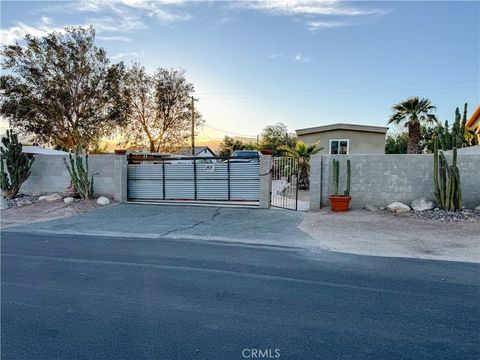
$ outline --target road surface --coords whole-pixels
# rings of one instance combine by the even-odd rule
[[[1,313],[2,327],[2,359],[28,360],[59,359],[182,359],[250,359],[261,358],[298,359],[460,359],[479,359],[480,311],[480,268],[478,264],[410,259],[373,257],[304,250],[286,247],[248,245],[183,239],[147,239],[3,232],[1,245],[2,295]]]

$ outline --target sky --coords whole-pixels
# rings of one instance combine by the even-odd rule
[[[471,112],[480,102],[480,1],[414,1],[392,2],[275,0],[267,1],[206,1],[90,0],[81,1],[1,1],[0,43],[4,45],[19,40],[27,33],[40,36],[68,25],[94,25],[97,31],[96,44],[105,48],[112,62],[140,62],[152,73],[159,67],[180,67],[186,70],[187,79],[194,84],[198,101],[196,105],[206,121],[199,140],[221,139],[224,135],[254,137],[267,125],[282,122],[291,130],[340,122],[384,126],[392,112],[391,106],[410,96],[428,97],[437,107],[437,116],[442,120],[452,120],[455,108],[467,102]]]

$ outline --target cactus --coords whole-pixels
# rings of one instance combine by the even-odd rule
[[[1,139],[3,146],[1,149],[0,162],[0,187],[6,198],[11,199],[17,195],[23,183],[27,180],[31,173],[31,168],[34,161],[34,158],[29,159],[22,151],[22,145],[18,141],[17,134],[10,130],[7,129],[6,136]],[[5,171],[5,166],[6,164],[7,171]]]
[[[332,186],[333,191],[333,195],[338,196],[339,194],[339,180],[340,176],[339,172],[340,162],[341,161],[333,159],[333,167],[332,171],[333,183],[332,181],[333,187]],[[343,196],[350,196],[351,178],[351,164],[349,159],[348,158],[347,163],[346,187],[346,188],[343,194]]]
[[[440,145],[443,151],[452,150],[454,147],[461,148],[468,144],[467,140],[465,138],[465,127],[467,119],[467,105],[465,102],[464,107],[463,116],[462,116],[458,107],[456,108],[455,113],[455,120],[450,131],[448,121],[445,121],[444,127],[440,124],[437,128]]]
[[[443,152],[438,150],[439,142],[438,137],[435,137],[434,142],[434,190],[437,203],[439,208],[443,210],[451,211],[462,210],[462,198],[460,174],[457,164],[457,148],[453,147],[453,153],[452,164],[450,167]]]
[[[339,182],[339,161],[334,159],[333,160],[333,172],[332,170],[333,176],[333,194],[336,196],[338,196]]]
[[[75,160],[72,155],[73,154],[69,154],[70,167],[65,157],[64,161],[71,178],[72,183],[82,199],[93,199],[94,192],[93,188],[94,184],[93,174],[89,180],[88,173],[89,172],[88,165],[88,154],[85,155],[85,167],[83,164],[83,160],[80,154],[75,154]]]
[[[346,185],[346,189],[344,192],[344,196],[350,196],[351,177],[351,166],[350,159],[347,159],[347,174]]]

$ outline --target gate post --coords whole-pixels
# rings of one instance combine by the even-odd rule
[[[114,163],[113,186],[113,194],[114,200],[121,202],[127,201],[127,175],[128,163],[126,155],[114,155]]]
[[[316,154],[311,156],[310,161],[310,172],[309,177],[310,181],[309,200],[309,211],[316,211],[320,209],[321,205],[321,168],[322,158],[321,154]]]
[[[272,176],[271,172],[272,156],[270,155],[260,155],[260,164],[259,169],[260,175],[259,198],[259,207],[266,209],[270,208],[271,198],[271,194]]]

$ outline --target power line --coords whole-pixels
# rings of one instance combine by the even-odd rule
[[[386,90],[364,91],[340,92],[335,93],[331,92],[324,92],[305,94],[298,94],[298,96],[308,97],[312,96],[331,95],[343,95],[364,94],[383,93],[387,92],[389,93],[409,91],[412,92],[426,91],[447,90],[477,88],[478,90],[478,86],[460,86],[458,87],[430,88],[423,88],[417,89],[413,88],[409,89],[394,89]],[[234,100],[257,99],[278,98],[291,97],[291,94],[272,94],[274,95],[256,96],[242,96],[220,97],[201,97],[201,101],[216,100],[214,101],[223,100],[228,100],[226,101]]]
[[[204,125],[205,127],[221,132],[236,136],[243,137],[252,138],[256,138],[257,135],[251,135],[236,133],[229,130],[219,128],[205,124]]]
[[[278,93],[289,92],[287,93],[296,92],[313,92],[320,91],[341,90],[360,89],[364,89],[378,87],[389,87],[412,86],[417,86],[437,84],[463,83],[468,82],[474,82],[478,83],[480,80],[476,79],[477,80],[454,80],[442,81],[424,82],[412,83],[390,84],[374,84],[358,86],[336,87],[321,88],[299,89],[283,89],[261,90],[248,90],[226,91],[207,90],[198,92],[198,94],[205,94],[209,95],[216,94],[239,94],[262,93]]]

